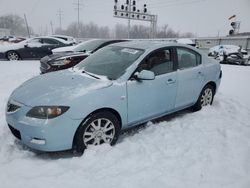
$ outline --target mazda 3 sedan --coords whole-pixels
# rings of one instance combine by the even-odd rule
[[[99,50],[93,55],[84,60],[74,68],[38,76],[24,83],[13,92],[9,98],[6,110],[6,119],[11,132],[25,145],[36,150],[47,151],[56,151],[72,149],[79,152],[90,146],[106,143],[115,144],[122,130],[189,107],[199,111],[203,106],[212,104],[214,96],[219,87],[222,75],[221,68],[218,62],[212,60],[195,48],[189,46],[173,43],[137,41],[112,44]]]

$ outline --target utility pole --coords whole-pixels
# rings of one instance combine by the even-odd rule
[[[53,29],[53,25],[52,21],[50,21],[51,31],[52,36],[54,33]]]
[[[128,18],[128,40],[130,37],[130,32],[131,28],[130,30],[131,26],[131,16],[129,13]],[[131,12],[131,0],[127,0],[126,4],[127,2],[128,4],[128,11]]]
[[[60,31],[61,29],[62,31],[62,18],[63,12],[60,8],[57,13],[57,14],[59,18]]]
[[[24,16],[24,17],[27,30],[28,36],[30,39],[30,32],[27,20],[26,15],[25,13]]]
[[[75,8],[77,11],[77,25],[78,29],[77,34],[79,38],[80,23],[80,12],[82,5],[83,7],[83,2],[82,4],[80,0],[77,0],[76,4],[75,2],[74,5],[75,6],[77,7]]]

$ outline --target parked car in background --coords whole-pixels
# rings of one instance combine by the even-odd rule
[[[6,45],[2,47],[0,47],[0,59],[16,60],[25,59],[39,59],[47,55],[52,54],[52,49],[65,46],[68,46],[73,45],[68,42],[61,39],[50,37],[37,37],[29,39],[15,44]]]
[[[87,41],[79,44],[75,46],[66,47],[60,48],[58,52],[44,57],[40,60],[40,70],[42,74],[45,73],[60,70],[69,68],[74,66],[80,62],[91,54],[104,47],[111,44],[120,42],[124,42],[126,40],[122,40],[102,39],[94,39]],[[56,50],[58,49],[53,49]]]
[[[23,37],[9,36],[2,36],[4,37],[0,38],[0,41],[8,42],[13,43],[17,43],[25,40],[27,39]]]
[[[76,44],[77,43],[75,38],[70,36],[64,35],[53,35],[51,36],[57,38],[62,39],[72,44]]]
[[[36,150],[47,151],[56,151],[72,149],[81,153],[86,148],[104,143],[115,144],[122,130],[185,108],[191,107],[195,110],[199,110],[204,106],[212,104],[214,96],[219,87],[222,75],[220,64],[195,48],[190,46],[173,43],[138,41],[131,41],[106,46],[84,60],[74,68],[38,76],[26,82],[15,90],[9,98],[6,110],[6,119],[12,133],[25,145]]]
[[[208,56],[217,57],[218,55],[222,55],[224,54],[228,55],[233,53],[237,53],[241,50],[241,51],[243,55],[247,55],[247,51],[241,48],[241,49],[240,48],[240,46],[232,45],[219,45],[215,46],[209,49],[209,51]]]
[[[177,43],[190,45],[191,46],[197,47],[196,43],[191,39],[187,38],[180,38],[175,40]]]
[[[219,45],[209,49],[209,50],[208,56],[211,56],[215,58],[216,59],[220,60],[220,63],[227,64],[233,64],[244,65],[248,65],[250,60],[250,56],[249,56],[247,51],[243,49],[242,48],[241,46],[229,45]]]

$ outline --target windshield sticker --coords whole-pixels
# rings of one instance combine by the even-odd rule
[[[138,53],[138,50],[127,48],[125,48],[120,51],[122,52],[129,53],[134,55]]]

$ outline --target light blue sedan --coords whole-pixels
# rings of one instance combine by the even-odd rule
[[[72,69],[65,70],[38,76],[24,83],[11,94],[6,109],[6,119],[11,132],[25,145],[36,150],[47,151],[56,151],[72,149],[80,152],[91,145],[98,145],[104,143],[115,144],[122,130],[189,107],[199,111],[203,106],[212,104],[214,96],[220,84],[222,73],[219,63],[209,58],[198,50],[190,46],[173,43],[135,41],[133,42],[119,43],[103,48]]]

